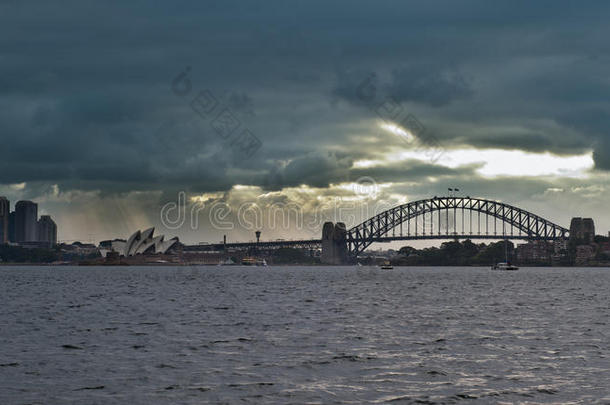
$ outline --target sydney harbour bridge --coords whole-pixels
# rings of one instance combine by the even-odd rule
[[[413,201],[384,211],[349,229],[341,222],[335,223],[327,222],[323,225],[322,239],[302,240],[261,241],[241,243],[226,243],[192,247],[192,249],[260,248],[289,247],[297,247],[322,248],[322,262],[340,264],[355,258],[373,243],[409,240],[442,239],[510,239],[555,241],[569,238],[569,230],[526,210],[501,202],[479,198],[448,196]]]

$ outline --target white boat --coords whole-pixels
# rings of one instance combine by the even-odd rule
[[[237,264],[230,258],[227,258],[227,259],[218,263],[218,266],[224,266],[233,265]]]
[[[520,269],[518,267],[506,262],[502,262],[496,264],[491,267],[492,270],[501,270],[512,271]]]
[[[506,262],[500,262],[493,265],[491,267],[492,271],[493,270],[514,271],[519,269],[518,267],[511,264],[508,260],[508,241],[509,240],[505,239],[505,258]]]

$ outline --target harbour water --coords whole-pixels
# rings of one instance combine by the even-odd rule
[[[86,404],[315,403],[499,403],[610,404],[610,269],[523,268],[516,272],[494,272],[486,268],[397,268],[388,271],[372,267],[232,267],[79,267],[0,267],[0,404]]]

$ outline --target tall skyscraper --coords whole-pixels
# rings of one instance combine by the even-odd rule
[[[15,234],[15,212],[13,211],[14,212],[10,212],[9,217],[8,238],[10,242],[14,242],[16,241]]]
[[[38,207],[36,203],[29,201],[18,201],[15,206],[15,242],[34,242],[38,240],[37,229],[38,231]]]
[[[55,223],[49,215],[42,215],[38,223],[38,240],[41,242],[48,242],[51,248],[53,246],[57,243],[57,227]]]
[[[5,244],[9,242],[9,226],[10,208],[10,204],[9,200],[5,197],[0,196],[0,244]]]

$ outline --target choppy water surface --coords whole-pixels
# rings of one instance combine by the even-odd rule
[[[266,403],[348,403],[381,402],[438,404],[447,403],[610,403],[610,269],[522,269],[517,272],[495,272],[480,268],[400,268],[390,271],[364,267],[316,267],[78,268],[5,268],[0,269],[0,404],[129,403],[133,404]]]

